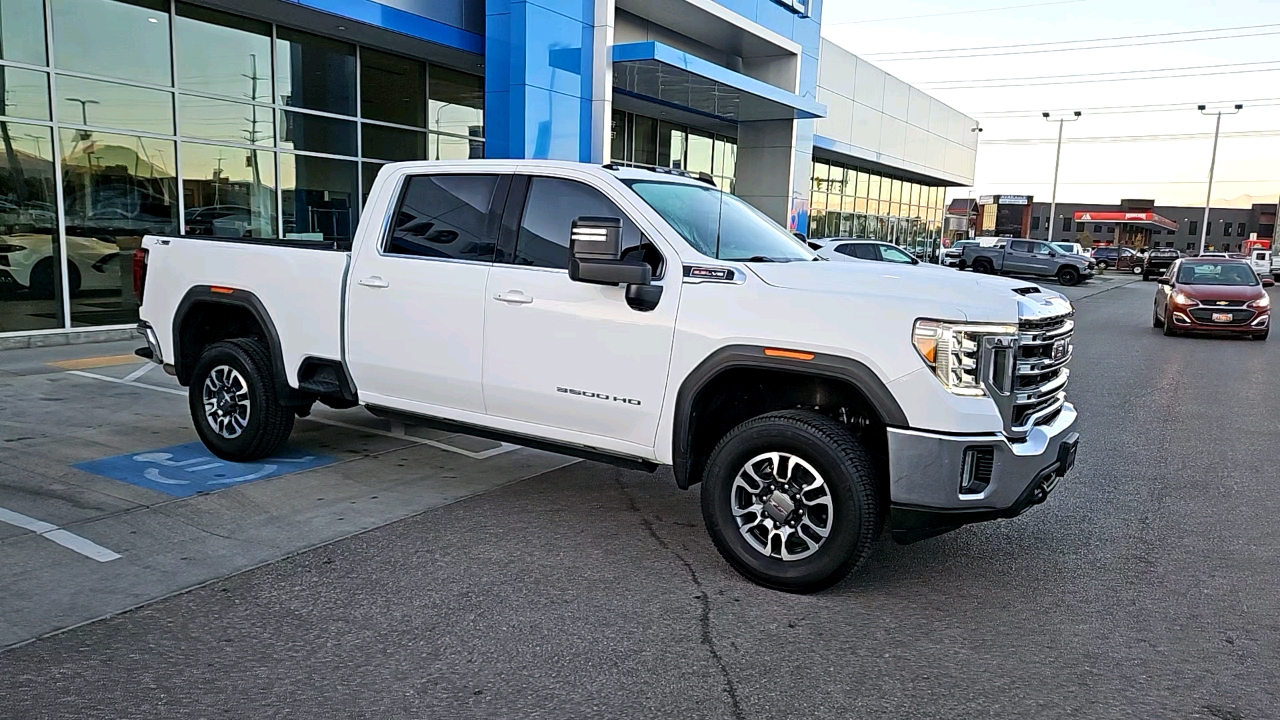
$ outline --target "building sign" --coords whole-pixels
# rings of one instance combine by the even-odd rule
[[[1012,195],[1000,195],[997,203],[1004,205],[1026,205],[1030,202],[1028,196]]]
[[[803,17],[809,17],[809,5],[812,0],[773,0],[775,3],[780,5],[794,13]]]
[[[995,203],[995,195],[981,195],[978,201],[980,205],[989,205]]]

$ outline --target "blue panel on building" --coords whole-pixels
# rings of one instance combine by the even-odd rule
[[[202,443],[195,442],[138,453],[132,453],[75,464],[77,469],[175,496],[186,497],[212,492],[228,487],[323,466],[337,462],[335,457],[298,453],[286,453],[255,463],[233,463],[214,457]]]
[[[294,3],[439,44],[477,54],[485,53],[485,40],[483,35],[428,17],[370,0],[287,0]]]

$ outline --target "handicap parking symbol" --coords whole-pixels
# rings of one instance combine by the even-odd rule
[[[212,455],[202,443],[195,442],[79,463],[72,466],[84,471],[179,497],[187,497],[216,491],[224,488],[328,465],[336,461],[335,457],[295,453],[287,453],[255,463],[236,463],[222,460]]]

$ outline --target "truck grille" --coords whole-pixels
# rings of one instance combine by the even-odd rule
[[[1065,390],[1069,376],[1067,365],[1072,355],[1072,338],[1074,330],[1073,313],[1052,318],[1022,321],[1019,325],[1019,340],[1016,350],[1016,366],[1013,374],[1010,428],[1015,434],[1024,434],[1034,426],[1050,423],[1060,412],[1065,402]]]

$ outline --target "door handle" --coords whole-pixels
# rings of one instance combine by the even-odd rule
[[[358,284],[362,286],[379,289],[387,288],[389,287],[389,283],[378,276],[372,276],[367,278],[359,280]]]
[[[494,294],[494,299],[505,303],[514,304],[529,304],[533,302],[534,298],[520,291],[516,290],[503,293]]]

